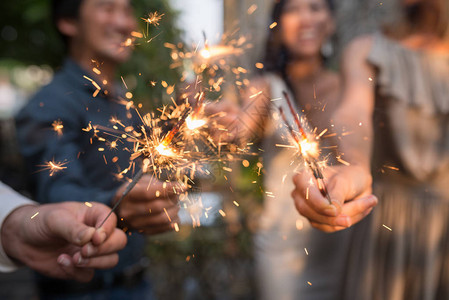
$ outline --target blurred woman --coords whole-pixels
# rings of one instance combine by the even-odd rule
[[[272,25],[275,21],[278,25],[270,30],[266,46],[264,65],[264,72],[253,81],[242,97],[246,103],[239,114],[239,126],[235,126],[236,135],[252,140],[262,137],[265,197],[258,230],[255,236],[256,273],[260,299],[300,299],[301,290],[309,287],[307,276],[302,274],[303,266],[307,255],[309,227],[305,219],[297,214],[290,194],[294,187],[292,181],[295,171],[303,166],[295,159],[299,155],[292,149],[276,147],[276,144],[286,144],[289,135],[279,115],[278,106],[283,106],[286,113],[290,117],[288,106],[283,95],[283,91],[288,92],[298,112],[303,111],[309,122],[311,129],[316,128],[318,133],[328,127],[330,115],[336,106],[339,89],[339,80],[337,74],[326,68],[323,50],[327,48],[335,28],[331,2],[324,0],[283,0],[275,2],[272,15]]]
[[[351,257],[350,262],[339,271],[345,282],[337,288],[339,297],[333,299],[399,300],[426,300],[449,299],[449,162],[449,2],[445,0],[402,0],[403,18],[396,24],[370,36],[358,38],[349,45],[344,54],[342,69],[344,84],[342,102],[334,117],[335,126],[341,131],[352,132],[341,139],[341,149],[350,165],[327,169],[328,188],[335,205],[328,205],[317,189],[309,187],[306,182],[310,177],[302,172],[295,179],[296,188],[294,194],[296,205],[300,213],[309,219],[313,227],[329,232],[337,231],[358,223],[352,228],[354,233],[352,241],[346,244],[345,256]],[[377,200],[372,194],[371,182],[374,182],[373,191],[378,197],[379,206],[370,213]],[[322,289],[334,288],[323,282]],[[305,199],[305,188],[309,188],[308,200]]]

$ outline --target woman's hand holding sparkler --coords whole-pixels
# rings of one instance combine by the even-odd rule
[[[209,116],[215,120],[217,125],[212,127],[210,134],[214,141],[225,143],[229,142],[233,142],[239,139],[240,135],[239,129],[240,131],[242,128],[242,124],[240,124],[239,116],[241,112],[241,108],[236,104],[230,101],[225,100],[221,100],[216,103],[211,103],[205,106],[205,114]]]
[[[109,212],[111,208],[99,203],[89,203],[65,202],[56,204],[47,204],[39,206],[29,205],[18,208],[9,215],[2,226],[1,235],[5,252],[12,258],[17,260],[35,270],[49,276],[64,279],[73,279],[84,282],[90,281],[94,274],[94,268],[104,269],[114,267],[118,261],[117,252],[125,247],[127,240],[122,230],[116,228],[117,219],[115,213],[99,228],[97,228]]]
[[[167,182],[161,181],[150,175],[144,175],[135,186],[123,200],[118,207],[117,214],[129,227],[145,234],[156,234],[171,230],[175,227],[175,223],[179,223],[178,213],[179,209],[178,202],[178,196],[186,190],[185,186],[177,182]],[[118,191],[115,198],[119,199],[128,184],[124,184]]]
[[[321,193],[315,180],[308,170],[297,174],[294,178],[295,189],[292,193],[295,205],[300,214],[306,217],[310,222],[312,226],[325,232],[333,232],[345,229],[360,221],[372,211],[373,207],[377,205],[377,198],[371,194],[371,187],[372,179],[369,171],[364,168],[354,165],[349,166],[339,166],[326,168],[323,172],[326,179],[326,186],[332,200],[332,204],[330,204],[327,198]]]

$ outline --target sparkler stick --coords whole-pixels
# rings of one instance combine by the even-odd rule
[[[191,110],[192,109],[187,109],[182,115],[178,122],[175,125],[164,138],[162,142],[160,143],[165,147],[167,147],[172,141],[174,137],[179,131],[179,130],[184,123],[189,114]]]
[[[122,201],[129,193],[135,186],[140,179],[141,179],[143,175],[143,171],[141,168],[132,179],[132,180],[128,185],[123,193],[119,199],[114,205],[111,210],[105,218],[98,227],[99,228],[103,226],[103,225],[113,212],[115,211]]]
[[[307,142],[307,135],[296,113],[288,95],[284,90],[283,94],[287,102],[291,113],[297,126],[300,133],[300,137],[295,132],[292,127],[289,123],[286,117],[282,107],[279,107],[280,114],[290,133],[293,138],[297,144],[303,156],[303,157],[317,182],[318,189],[324,198],[325,196],[331,205],[332,202],[324,181],[324,177],[321,168],[318,163],[317,158],[309,155],[306,151],[302,151],[302,143]]]

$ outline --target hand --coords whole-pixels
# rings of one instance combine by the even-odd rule
[[[73,279],[84,282],[91,280],[94,274],[94,268],[104,269],[114,267],[118,261],[118,256],[116,252],[124,248],[126,244],[126,236],[121,230],[116,228],[117,220],[115,214],[110,216],[100,229],[95,229],[102,222],[109,212],[111,208],[99,203],[92,203],[93,207],[88,207],[83,203],[69,202],[54,204],[48,204],[39,206],[27,205],[14,210],[6,219],[1,229],[1,238],[6,254],[16,260],[45,275],[62,279]],[[36,217],[30,218],[37,213]]]
[[[306,217],[310,222],[312,226],[326,232],[335,232],[347,228],[360,221],[372,211],[373,207],[377,205],[377,198],[372,194],[371,187],[372,179],[369,171],[357,166],[340,166],[338,167],[328,168],[324,170],[325,183],[333,203],[331,204],[322,195],[317,187],[316,182],[309,172],[305,171],[296,175],[293,179],[295,185],[295,189],[292,194],[296,207],[300,214]]]
[[[130,227],[146,234],[155,234],[174,229],[174,224],[179,222],[178,214],[179,208],[178,203],[178,194],[185,192],[185,187],[177,182],[163,182],[158,180],[154,177],[149,175],[144,175],[136,185],[122,201],[118,208],[118,214]],[[126,188],[127,184],[124,184],[118,191],[116,195],[117,200],[121,196]]]
[[[205,114],[211,117],[213,124],[211,127],[210,134],[215,141],[226,142],[230,142],[235,140],[239,138],[239,134],[238,130],[242,128],[241,124],[239,118],[238,120],[240,110],[239,106],[232,102],[223,99],[217,102],[208,103],[205,107]]]

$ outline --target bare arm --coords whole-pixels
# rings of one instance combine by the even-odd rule
[[[374,88],[375,70],[367,61],[367,57],[372,44],[372,37],[363,37],[356,40],[349,45],[344,53],[341,74],[342,72],[343,86],[342,101],[339,107],[334,114],[335,127],[339,134],[343,134],[340,144],[340,149],[343,153],[346,160],[352,164],[360,166],[364,169],[369,170],[373,135],[373,129],[372,118],[374,107]]]
[[[360,221],[371,212],[372,208],[377,204],[377,198],[371,194],[371,186],[370,163],[373,132],[372,117],[374,106],[374,86],[373,82],[375,71],[366,60],[372,45],[372,38],[364,37],[356,40],[350,44],[344,53],[342,66],[343,88],[341,104],[334,114],[334,121],[337,132],[341,133],[340,149],[343,153],[346,161],[350,162],[350,166],[336,166],[325,170],[326,183],[333,202],[329,204],[314,185],[309,184],[311,175],[303,172],[294,177],[295,189],[292,194],[298,211],[307,218],[314,227],[327,232],[331,232],[344,229]]]
[[[267,82],[261,77],[252,79],[250,85],[241,91],[238,97],[241,101],[240,105],[228,99],[223,99],[219,102],[209,104],[206,111],[210,116],[222,112],[226,114],[217,119],[218,124],[227,130],[212,134],[218,139],[226,141],[238,141],[241,143],[252,141],[262,136],[268,114],[270,102],[269,97],[270,93]]]

